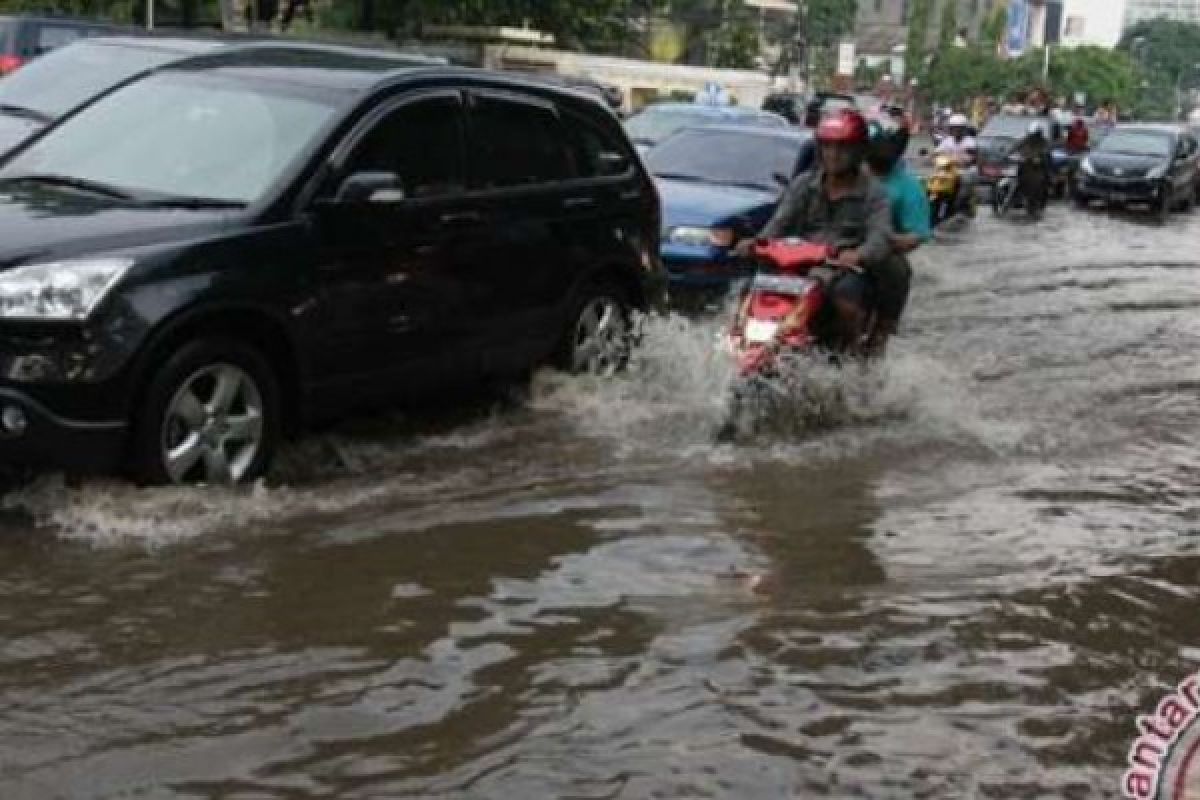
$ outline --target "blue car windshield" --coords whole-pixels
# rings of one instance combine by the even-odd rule
[[[727,124],[783,128],[788,126],[786,119],[774,113],[719,111],[704,106],[695,108],[675,107],[658,109],[651,107],[628,119],[625,124],[630,139],[640,144],[654,144],[665,139],[683,128],[700,125]]]
[[[652,173],[661,178],[778,191],[795,175],[799,163],[804,141],[798,137],[767,135],[724,130],[693,129],[682,131],[653,149],[645,158]]]

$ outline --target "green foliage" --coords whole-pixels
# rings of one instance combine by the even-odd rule
[[[1141,78],[1135,65],[1124,53],[1097,47],[1087,47],[1055,49],[1052,54],[1048,79],[1043,75],[1045,54],[1043,50],[1034,50],[1015,60],[1002,59],[989,49],[981,46],[970,48],[951,48],[939,54],[925,81],[926,91],[939,102],[965,107],[970,99],[979,96],[1006,97],[1015,92],[1024,93],[1037,86],[1044,86],[1051,95],[1071,97],[1078,92],[1085,92],[1092,103],[1110,99],[1129,109],[1137,97]]]
[[[909,76],[920,77],[924,72],[926,49],[925,45],[927,32],[932,12],[932,0],[910,0],[909,4],[908,29],[905,59],[905,74]]]
[[[1177,81],[1185,85],[1200,80],[1197,66],[1200,62],[1200,25],[1160,18],[1139,23],[1126,31],[1118,47],[1149,73],[1166,76],[1172,85]]]
[[[1126,32],[1118,46],[1118,50],[1128,55],[1141,69],[1141,83],[1132,108],[1141,117],[1168,119],[1174,117],[1179,99],[1178,90],[1200,87],[1200,25],[1160,18],[1139,23]]]
[[[1007,25],[1007,7],[1003,4],[999,4],[987,17],[980,28],[979,42],[980,46],[989,50],[997,49],[1004,35]]]
[[[939,51],[944,51],[954,46],[958,28],[957,15],[957,0],[945,0],[939,31],[939,38],[938,47]]]
[[[857,0],[808,0],[806,21],[809,41],[818,46],[830,46],[836,44],[838,40],[852,31],[857,11]]]
[[[96,17],[127,22],[131,16],[131,0],[0,0],[0,13],[52,13],[88,17]]]
[[[854,77],[855,86],[859,91],[869,92],[874,90],[888,72],[888,68],[885,63],[875,67],[870,67],[865,59],[861,59],[857,64]]]

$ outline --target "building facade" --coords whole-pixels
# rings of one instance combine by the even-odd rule
[[[1178,21],[1200,24],[1200,0],[1126,0],[1125,7],[1124,24],[1126,28],[1130,27],[1142,21],[1165,17]]]
[[[908,30],[907,19],[911,0],[859,0],[855,33],[857,48],[859,55],[881,57],[890,56],[906,43]],[[928,45],[936,42],[946,2],[958,2],[957,23],[960,28],[965,28],[971,37],[977,36],[982,23],[1003,0],[933,0],[929,17]]]
[[[1098,3],[1094,0],[1064,0],[1062,35],[1062,45],[1070,47],[1088,45],[1104,47],[1114,47],[1118,42],[1123,31],[1124,15],[1124,2],[1118,1]]]

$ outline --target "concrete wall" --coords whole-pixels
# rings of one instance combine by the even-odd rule
[[[508,45],[488,45],[483,48],[482,65],[488,68],[534,71],[552,71],[563,75],[582,76],[620,87],[624,91],[627,112],[635,110],[656,94],[678,92],[692,95],[710,82],[716,82],[729,91],[739,105],[758,108],[771,88],[771,81],[765,73],[747,70],[732,70],[675,65],[538,48]]]

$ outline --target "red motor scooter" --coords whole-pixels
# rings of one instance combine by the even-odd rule
[[[740,433],[752,432],[773,396],[786,393],[786,389],[775,385],[780,355],[821,349],[833,351],[832,338],[833,317],[828,288],[838,268],[831,263],[837,252],[835,247],[800,239],[759,240],[751,251],[758,270],[745,287],[727,338],[728,348],[736,362],[737,375],[726,420],[716,435],[719,441],[730,441]]]
[[[737,361],[739,376],[746,378],[769,371],[781,349],[805,350],[821,343],[825,309],[828,301],[827,286],[834,273],[828,267],[836,251],[830,246],[799,239],[780,239],[757,241],[752,254],[759,268],[745,289],[729,334],[731,350]],[[782,329],[790,316],[791,322],[787,329]]]

